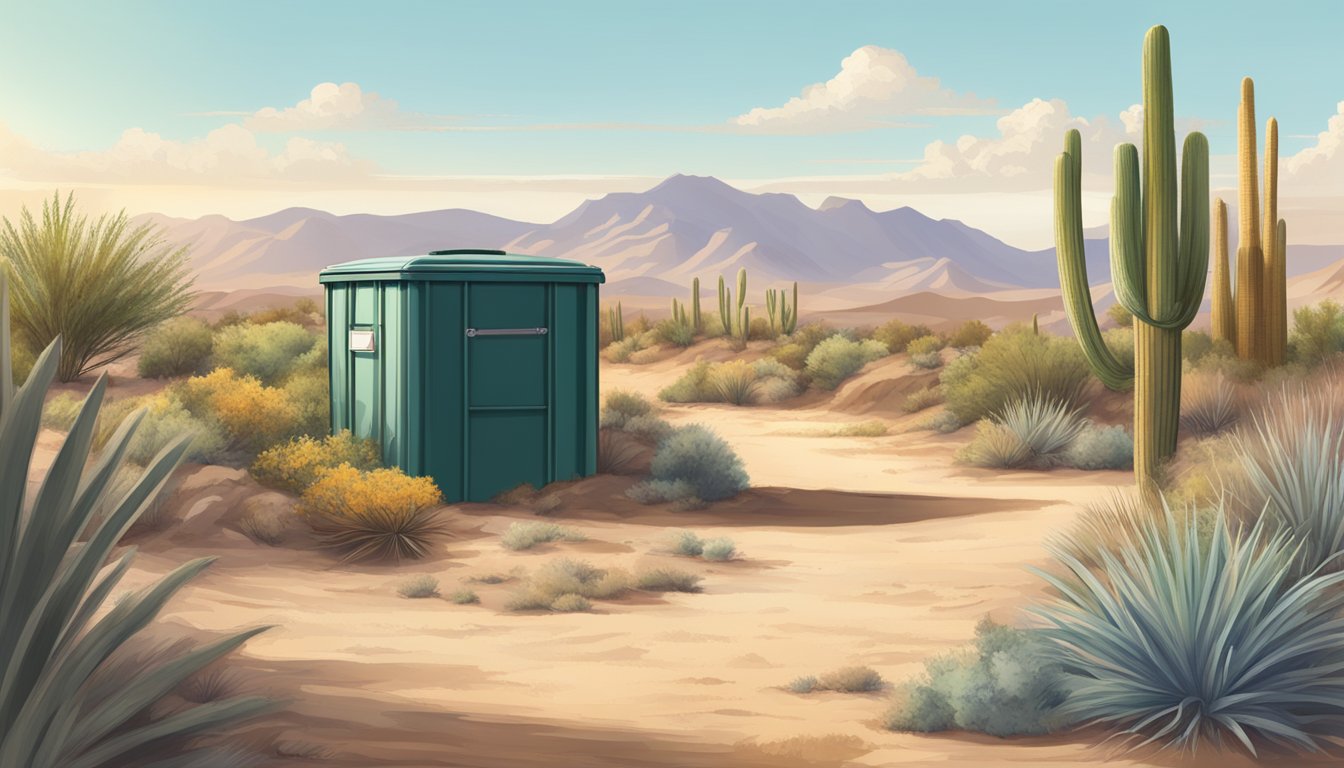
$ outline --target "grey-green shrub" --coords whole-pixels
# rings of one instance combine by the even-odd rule
[[[505,548],[516,551],[526,550],[543,543],[562,541],[576,542],[586,540],[586,536],[574,529],[553,523],[533,521],[529,522],[513,522],[501,537],[500,542]]]
[[[819,685],[818,677],[812,675],[807,675],[796,678],[787,685],[788,690],[794,693],[803,694],[811,693],[817,690]]]
[[[703,553],[704,543],[702,539],[694,533],[689,531],[683,531],[678,533],[674,541],[673,547],[673,551],[677,554],[690,557],[698,557]]]
[[[450,602],[459,605],[463,605],[478,604],[481,600],[475,591],[468,589],[459,589],[450,594],[448,598]]]
[[[550,605],[550,610],[560,613],[586,612],[592,609],[591,602],[586,598],[581,595],[572,593],[562,595],[556,598]]]
[[[1017,326],[995,334],[982,345],[977,353],[962,356],[947,365],[940,378],[947,407],[962,423],[968,423],[1001,411],[1009,402],[1038,393],[1070,407],[1081,405],[1083,394],[1092,374],[1077,343],[1071,339],[1063,339]]]
[[[919,368],[927,370],[937,369],[943,365],[943,361],[941,355],[937,352],[929,352],[927,353],[910,354],[910,360],[911,364]]]
[[[83,398],[67,392],[62,392],[47,400],[43,408],[41,427],[62,431],[68,431],[73,424],[83,405]]]
[[[914,413],[944,402],[940,388],[935,386],[916,391],[907,395],[902,403],[902,410],[907,413]]]
[[[1294,313],[1294,326],[1290,340],[1297,360],[1308,365],[1319,364],[1339,352],[1344,351],[1344,309],[1336,301],[1328,299],[1317,305],[1299,308]]]
[[[694,490],[694,496],[705,501],[715,501],[731,497],[749,487],[749,479],[740,458],[724,440],[706,426],[690,425],[678,428],[659,445],[652,462],[651,473],[653,479],[666,482],[684,482]]]
[[[1065,673],[1044,638],[1031,631],[1010,628],[985,619],[978,624],[973,648],[928,660],[924,677],[900,686],[884,723],[892,731],[933,732],[956,730],[980,732],[1000,737],[1048,733],[1071,724],[1060,708],[1066,697]]]
[[[708,540],[703,543],[701,556],[707,561],[727,561],[732,559],[738,554],[733,540],[723,537]]]
[[[439,582],[435,577],[428,575],[420,575],[405,582],[398,587],[398,593],[403,597],[413,599],[421,599],[439,596]]]
[[[1234,426],[1241,417],[1245,404],[1235,386],[1219,373],[1196,373],[1182,377],[1180,425],[1183,431],[1191,435],[1204,436],[1216,434]]]
[[[667,402],[680,403],[709,402],[717,402],[718,395],[713,390],[709,383],[711,367],[710,362],[700,361],[690,368],[672,384],[660,391],[659,398]]]
[[[806,370],[815,385],[823,389],[832,390],[867,364],[888,355],[887,347],[880,342],[873,340],[858,342],[837,334],[818,344],[807,357]]]
[[[691,482],[684,480],[670,480],[648,479],[635,484],[626,490],[626,495],[633,500],[642,504],[652,504],[682,501],[696,498],[696,488]]]
[[[214,332],[207,323],[197,318],[183,316],[168,320],[148,334],[142,344],[138,365],[138,373],[143,378],[162,378],[203,373],[210,359],[214,343]]]
[[[885,683],[877,672],[866,666],[851,666],[842,668],[823,674],[818,680],[818,688],[843,693],[866,693],[880,690]]]
[[[755,395],[757,402],[768,404],[778,403],[795,397],[800,393],[800,389],[797,372],[781,361],[773,357],[763,357],[753,364],[757,384]]]
[[[674,427],[666,421],[654,415],[644,415],[627,418],[622,428],[623,431],[649,441],[656,443],[664,439],[672,433]]]
[[[1050,657],[1062,665],[1070,695],[1060,709],[1072,721],[1101,723],[1132,737],[1129,742],[1188,749],[1203,741],[1238,743],[1253,754],[1266,742],[1305,751],[1317,751],[1333,741],[1344,722],[1344,622],[1344,573],[1298,575],[1299,547],[1290,531],[1275,532],[1265,519],[1249,529],[1230,530],[1220,510],[1211,536],[1205,541],[1193,516],[1181,518],[1168,511],[1140,522],[1137,533],[1117,552],[1101,551],[1102,564],[1096,570],[1070,556],[1068,546],[1050,545],[1063,573],[1037,571],[1057,595],[1035,611],[1047,626],[1041,631],[1052,643]]]
[[[641,394],[628,390],[616,389],[607,393],[604,400],[604,406],[602,412],[602,426],[619,428],[623,426],[626,420],[631,418],[649,415],[653,412],[653,405]]]
[[[278,384],[296,368],[301,357],[314,348],[318,341],[316,335],[298,324],[282,321],[263,325],[243,324],[226,327],[217,333],[214,345],[214,357],[216,366],[231,368],[236,374],[253,376],[269,387]]]
[[[1133,439],[1125,428],[1118,425],[1103,426],[1088,423],[1084,426],[1073,439],[1064,452],[1062,463],[1068,466],[1085,470],[1123,470],[1132,468],[1133,458]]]
[[[565,595],[577,595],[587,599],[610,599],[619,596],[630,588],[630,574],[618,569],[599,569],[584,561],[563,558],[549,562],[530,575],[520,590],[514,594],[506,604],[506,609],[511,611],[552,610],[557,599]]]
[[[176,399],[166,398],[151,405],[146,412],[134,439],[129,446],[126,456],[129,461],[146,467],[162,449],[182,435],[190,435],[190,443],[184,458],[188,461],[209,464],[224,463],[228,458],[228,440],[219,426],[212,422],[192,416]]]
[[[991,416],[991,423],[980,425],[976,439],[959,454],[959,458],[973,465],[1004,468],[1028,467],[1047,468],[1061,463],[1061,456],[1083,429],[1085,425],[1077,410],[1041,394],[1033,394],[1023,398],[1009,401],[1000,413]]]

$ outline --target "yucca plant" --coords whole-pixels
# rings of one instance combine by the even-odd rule
[[[1139,524],[1117,550],[1101,549],[1096,572],[1069,553],[1074,547],[1052,545],[1054,556],[1063,567],[1063,574],[1036,571],[1059,593],[1055,600],[1035,609],[1046,625],[1043,630],[1065,668],[1070,694],[1063,706],[1072,719],[1119,729],[1131,746],[1194,747],[1202,741],[1237,743],[1252,753],[1267,744],[1315,752],[1344,726],[1344,592],[1344,574],[1294,574],[1300,547],[1287,532],[1274,533],[1265,523],[1233,532],[1219,511],[1211,536],[1201,536],[1195,515],[1178,516],[1164,503],[1160,512]]]
[[[1027,450],[1033,463],[1048,463],[1066,448],[1075,439],[1085,426],[1077,409],[1038,393],[1034,393],[1023,398],[1012,401],[993,419],[1015,435]]]
[[[11,378],[7,281],[0,273],[0,618],[0,765],[28,768],[100,768],[144,758],[146,748],[165,739],[186,738],[259,714],[272,705],[267,699],[249,697],[225,699],[147,720],[137,717],[191,676],[266,628],[258,628],[220,639],[158,664],[111,694],[91,693],[91,682],[125,643],[151,622],[171,596],[212,562],[208,557],[186,563],[154,585],[128,595],[95,621],[95,616],[129,568],[134,552],[128,551],[108,564],[118,540],[155,498],[190,445],[186,436],[167,445],[116,504],[105,504],[109,485],[122,464],[143,412],[128,417],[86,472],[96,419],[106,388],[106,375],[96,381],[31,503],[26,497],[28,471],[40,423],[43,401],[63,354],[59,336],[42,352],[25,384],[16,389]],[[103,519],[94,520],[98,508],[111,510]]]
[[[182,314],[193,300],[185,247],[173,249],[151,225],[131,226],[124,212],[113,216],[105,215],[93,222],[76,212],[72,194],[62,203],[58,193],[50,203],[44,202],[40,224],[25,206],[16,225],[6,218],[0,228],[0,260],[8,262],[6,269],[13,284],[15,331],[31,351],[46,348],[58,335],[63,340],[56,377],[68,382],[93,369],[116,361],[131,353],[141,336],[162,322]]]
[[[1190,434],[1201,436],[1213,435],[1232,427],[1239,420],[1244,404],[1236,388],[1220,374],[1187,376],[1183,385],[1180,423],[1183,430]]]

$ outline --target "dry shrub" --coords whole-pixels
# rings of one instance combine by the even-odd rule
[[[560,610],[555,607],[558,600],[568,595],[573,595],[587,600],[616,598],[630,589],[630,575],[624,571],[617,569],[599,569],[584,561],[563,558],[549,562],[530,576],[525,584],[506,604],[506,609],[511,611]],[[571,598],[568,603],[578,603]]]
[[[434,537],[446,533],[445,527],[438,519],[435,507],[441,502],[441,494],[431,478],[410,478],[397,469],[380,469],[364,472],[345,464],[325,473],[303,493],[298,510],[311,526],[323,544],[344,553],[346,560],[421,558],[427,554]]]

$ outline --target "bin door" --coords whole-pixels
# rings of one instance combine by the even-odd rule
[[[541,488],[550,477],[550,375],[551,369],[548,285],[527,283],[467,283],[466,355],[467,413],[465,496],[470,501],[484,501],[525,482]]]

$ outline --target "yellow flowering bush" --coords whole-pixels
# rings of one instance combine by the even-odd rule
[[[256,377],[238,376],[229,368],[219,368],[204,376],[193,377],[184,382],[176,392],[178,398],[191,413],[216,420],[235,446],[249,453],[254,453],[286,440],[298,431],[299,410],[282,389],[264,386]]]
[[[420,558],[427,554],[432,537],[446,532],[436,513],[436,507],[441,501],[441,493],[431,478],[409,477],[396,468],[362,471],[346,463],[324,472],[303,492],[298,509],[323,543],[344,553],[347,560]]]
[[[252,464],[251,473],[261,483],[300,495],[316,482],[321,475],[344,464],[356,470],[372,470],[380,465],[378,446],[374,441],[355,438],[348,429],[337,434],[320,439],[305,435],[263,451]]]

